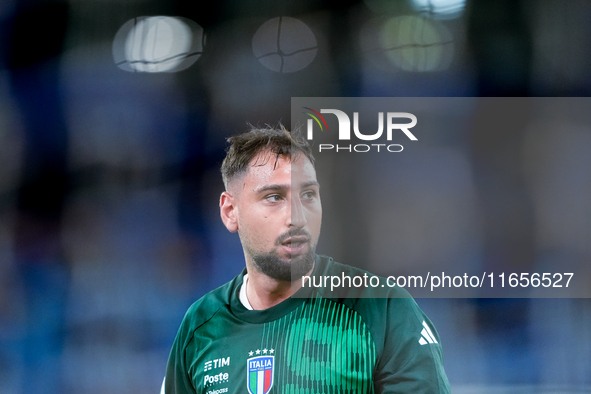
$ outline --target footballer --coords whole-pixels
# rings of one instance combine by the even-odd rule
[[[220,217],[229,231],[238,233],[244,251],[245,269],[231,281],[205,295],[191,306],[184,317],[171,350],[162,389],[163,394],[283,393],[450,393],[450,386],[443,367],[443,356],[440,339],[431,322],[405,290],[399,287],[384,289],[362,288],[350,293],[332,293],[325,289],[302,285],[302,277],[341,275],[364,276],[365,271],[335,262],[332,258],[315,254],[323,218],[320,191],[311,150],[306,141],[281,128],[256,128],[228,139],[230,144],[221,169],[225,189],[220,198]]]

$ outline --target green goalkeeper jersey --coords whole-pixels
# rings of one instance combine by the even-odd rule
[[[291,297],[275,306],[265,310],[248,310],[239,299],[239,292],[243,282],[245,271],[226,284],[207,294],[191,306],[183,320],[171,350],[163,386],[165,394],[280,393],[450,393],[450,386],[444,371],[442,350],[439,337],[431,322],[404,289],[398,287],[382,289],[372,297],[373,288],[355,289],[355,296],[343,297],[319,288],[303,287],[298,293],[303,298]],[[317,256],[313,276],[362,276],[366,271],[340,264],[325,256]]]

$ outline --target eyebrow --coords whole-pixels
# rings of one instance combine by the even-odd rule
[[[259,188],[254,190],[256,194],[257,193],[260,193],[272,190],[273,191],[283,191],[289,189],[289,186],[277,184],[269,184],[271,185],[266,185],[262,186]]]
[[[315,186],[319,188],[320,188],[320,184],[316,181],[309,181],[304,183],[299,187],[304,188],[306,188],[311,186]]]
[[[271,185],[265,185],[259,188],[254,190],[256,194],[257,193],[262,193],[268,191],[285,191],[289,189],[290,189],[291,185],[269,184]],[[300,187],[304,188],[312,186],[320,187],[319,183],[316,181],[311,181],[303,183]]]

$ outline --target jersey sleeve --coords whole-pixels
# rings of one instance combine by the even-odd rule
[[[185,318],[177,334],[172,347],[167,364],[165,378],[163,383],[162,394],[195,394],[196,391],[189,377],[186,353],[186,345],[190,338],[188,338],[189,332]]]
[[[450,393],[450,386],[443,367],[443,355],[440,338],[431,322],[418,306],[412,298],[393,298],[388,300],[388,304],[383,329],[383,348],[377,364],[374,379],[376,393],[399,393],[432,394],[436,393],[445,394]]]

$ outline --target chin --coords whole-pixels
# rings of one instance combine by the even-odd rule
[[[264,255],[259,255],[253,256],[253,260],[258,270],[262,273],[276,280],[293,282],[309,272],[314,267],[314,252],[312,252],[301,254],[294,258],[290,257],[285,258],[274,252]]]

